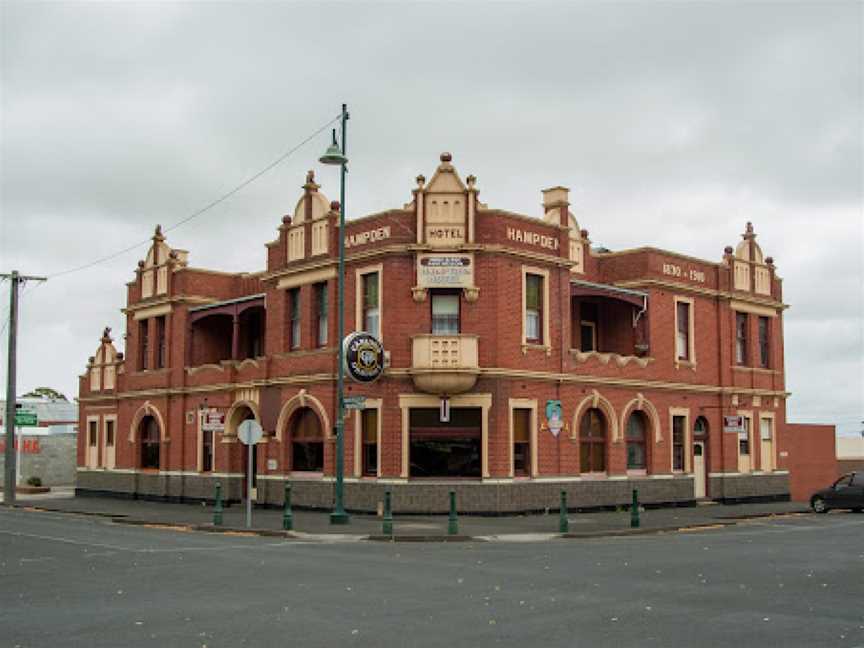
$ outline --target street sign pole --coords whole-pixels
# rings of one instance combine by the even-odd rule
[[[256,451],[256,445],[247,445],[247,455],[248,459],[247,464],[247,491],[246,514],[246,529],[251,528],[252,524],[252,507],[251,503],[252,495],[252,482],[253,460],[252,453]]]
[[[16,426],[17,447],[16,458],[16,486],[20,486],[21,482],[21,458],[22,450],[21,427]]]

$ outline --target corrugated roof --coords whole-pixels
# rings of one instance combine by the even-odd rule
[[[78,405],[74,402],[58,400],[51,400],[36,398],[21,398],[16,402],[21,404],[24,409],[35,411],[39,422],[64,423],[72,423],[77,424],[78,418]],[[5,415],[6,403],[4,399],[0,403],[0,421]]]

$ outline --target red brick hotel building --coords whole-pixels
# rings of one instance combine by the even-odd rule
[[[390,487],[396,512],[446,511],[448,490],[456,489],[460,510],[492,513],[556,508],[560,490],[566,490],[572,507],[626,504],[634,487],[644,503],[686,503],[701,499],[788,498],[783,331],[782,284],[771,258],[764,256],[750,223],[736,247],[718,245],[719,263],[649,247],[615,251],[596,249],[569,209],[567,188],[555,187],[542,191],[542,215],[533,218],[482,204],[474,176],[461,179],[446,153],[429,182],[421,175],[404,207],[351,220],[346,224],[345,329],[375,333],[387,350],[384,375],[373,384],[346,383],[346,396],[365,396],[365,408],[345,413],[345,504],[350,511],[374,511]],[[293,213],[281,220],[263,271],[234,274],[191,267],[185,250],[171,249],[157,226],[151,248],[128,285],[126,355],[117,352],[107,329],[81,380],[77,492],[179,500],[212,499],[217,480],[232,501],[242,497],[247,454],[236,433],[240,422],[254,417],[266,433],[254,453],[256,501],[279,505],[285,482],[291,482],[296,504],[329,509],[333,502],[335,455],[336,294],[339,206],[325,198],[310,171]],[[722,416],[744,416],[744,432],[724,432]],[[442,422],[442,398],[450,405]]]

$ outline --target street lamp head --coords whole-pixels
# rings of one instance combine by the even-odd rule
[[[336,141],[336,132],[333,128],[332,144],[327,149],[325,153],[319,160],[321,163],[331,165],[343,165],[347,162],[347,158],[342,153]]]

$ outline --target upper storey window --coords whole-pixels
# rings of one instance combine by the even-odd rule
[[[675,352],[677,361],[693,362],[692,335],[692,301],[676,300],[675,304],[676,314],[676,348]]]
[[[528,273],[525,279],[525,337],[527,342],[537,344],[543,344],[543,276]]]
[[[328,335],[328,287],[326,282],[315,285],[316,301],[317,337],[317,345],[320,347],[326,346]]]
[[[362,275],[362,318],[363,330],[376,337],[379,337],[380,326],[380,305],[379,274],[377,271]]]
[[[460,299],[458,293],[451,292],[433,291],[431,297],[432,319],[432,334],[437,335],[458,335],[460,331]]]
[[[736,334],[735,358],[736,364],[743,365],[747,364],[747,340],[748,318],[747,313],[735,312],[736,322],[735,326]]]
[[[301,342],[301,317],[300,288],[294,288],[288,291],[289,314],[290,320],[290,334],[289,345],[291,349],[296,349],[300,348]]]
[[[759,316],[758,320],[759,354],[760,366],[767,369],[770,365],[770,318],[763,316]]]
[[[139,361],[138,365],[140,370],[145,370],[149,369],[149,320],[144,320],[139,321]]]

